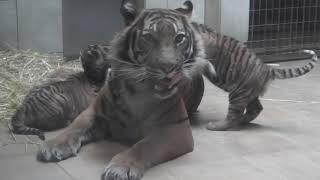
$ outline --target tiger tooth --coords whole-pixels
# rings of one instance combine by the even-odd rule
[[[87,53],[92,56],[93,56],[93,53],[90,49]]]
[[[154,88],[155,90],[160,91],[163,89],[158,85],[155,85]]]

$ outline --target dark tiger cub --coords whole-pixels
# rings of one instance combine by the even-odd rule
[[[317,56],[313,51],[305,50],[302,52],[309,53],[312,57],[311,61],[306,65],[302,67],[284,69],[271,67],[265,64],[249,49],[242,43],[237,40],[230,37],[221,35],[200,24],[193,23],[192,25],[196,31],[194,31],[202,37],[202,41],[205,47],[207,59],[211,62],[215,69],[216,73],[204,72],[204,75],[214,84],[230,93],[229,96],[229,103],[228,113],[226,119],[215,123],[213,122],[209,123],[207,127],[210,130],[226,130],[235,126],[248,123],[255,119],[259,114],[263,108],[259,100],[259,96],[263,95],[269,82],[275,79],[284,79],[298,77],[307,73],[314,68],[317,60]]]
[[[61,73],[58,71],[51,75],[47,83],[34,87],[25,98],[22,104],[17,109],[14,115],[13,115],[11,123],[13,128],[13,132],[18,134],[33,135],[38,135],[40,139],[44,139],[44,135],[43,131],[53,130],[67,126],[78,114],[88,107],[89,103],[95,98],[97,93],[104,84],[106,76],[106,71],[109,66],[103,55],[106,53],[104,48],[99,46],[89,46],[89,48],[81,52],[81,56],[80,57],[84,71],[76,74],[69,74]],[[51,79],[59,79],[57,80],[51,81]]]

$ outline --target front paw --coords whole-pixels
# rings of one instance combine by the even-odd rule
[[[77,144],[65,143],[58,144],[53,142],[48,141],[48,142],[43,143],[39,150],[37,154],[37,159],[38,161],[49,162],[57,162],[68,158],[76,155],[80,147],[80,143]]]
[[[209,122],[206,127],[208,130],[215,131],[225,131],[230,128],[232,127],[232,123],[225,120],[222,121],[213,122]]]
[[[126,163],[120,164],[111,162],[106,168],[104,172],[101,177],[101,180],[139,180],[142,178],[143,174],[143,170],[140,169],[136,167],[131,163]]]

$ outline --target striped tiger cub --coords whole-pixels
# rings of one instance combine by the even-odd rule
[[[272,67],[263,63],[261,59],[256,56],[256,54],[249,49],[241,42],[233,38],[219,34],[205,26],[197,23],[192,23],[192,27],[194,28],[194,32],[200,35],[203,44],[205,48],[206,58],[214,67],[216,72],[214,74],[207,71],[203,71],[204,74],[212,83],[226,91],[229,92],[229,105],[227,117],[224,120],[216,122],[210,122],[207,126],[208,129],[217,131],[224,130],[243,124],[247,124],[255,119],[263,109],[259,97],[263,95],[269,82],[276,79],[287,79],[301,76],[309,72],[314,68],[318,59],[316,53],[310,50],[303,50],[302,52],[312,55],[311,61],[302,67],[290,68],[285,69],[277,67]]]
[[[64,72],[58,71],[51,74],[47,82],[34,87],[27,95],[20,106],[17,109],[12,118],[11,123],[14,133],[19,134],[32,135],[36,135],[43,140],[45,139],[43,131],[47,131],[65,127],[81,112],[88,107],[89,103],[96,97],[97,93],[104,84],[106,77],[106,71],[109,66],[104,56],[107,50],[103,47],[98,46],[90,46],[81,52],[80,58],[84,71],[82,72],[70,74],[69,72]]]

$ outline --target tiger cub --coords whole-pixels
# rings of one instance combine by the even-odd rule
[[[227,116],[225,120],[216,122],[211,122],[206,126],[210,130],[225,130],[239,125],[248,123],[255,119],[263,109],[263,108],[258,97],[263,95],[269,82],[276,79],[287,79],[301,76],[309,72],[314,68],[318,59],[316,53],[310,50],[304,50],[303,52],[312,55],[311,61],[302,67],[290,68],[281,68],[268,66],[241,42],[233,38],[219,34],[205,26],[197,23],[191,23],[195,33],[199,35],[205,48],[206,58],[215,68],[215,74],[205,71],[203,73],[212,83],[229,93],[229,106]]]
[[[66,127],[81,112],[88,107],[89,103],[96,97],[97,93],[104,84],[106,77],[106,73],[109,65],[104,56],[105,56],[107,49],[103,47],[95,45],[96,46],[90,46],[81,52],[80,58],[84,71],[82,72],[72,74],[68,72],[59,71],[52,73],[46,82],[31,89],[21,104],[17,109],[12,118],[11,123],[14,133],[19,134],[32,135],[36,135],[43,140],[45,139],[43,131],[48,131]]]

